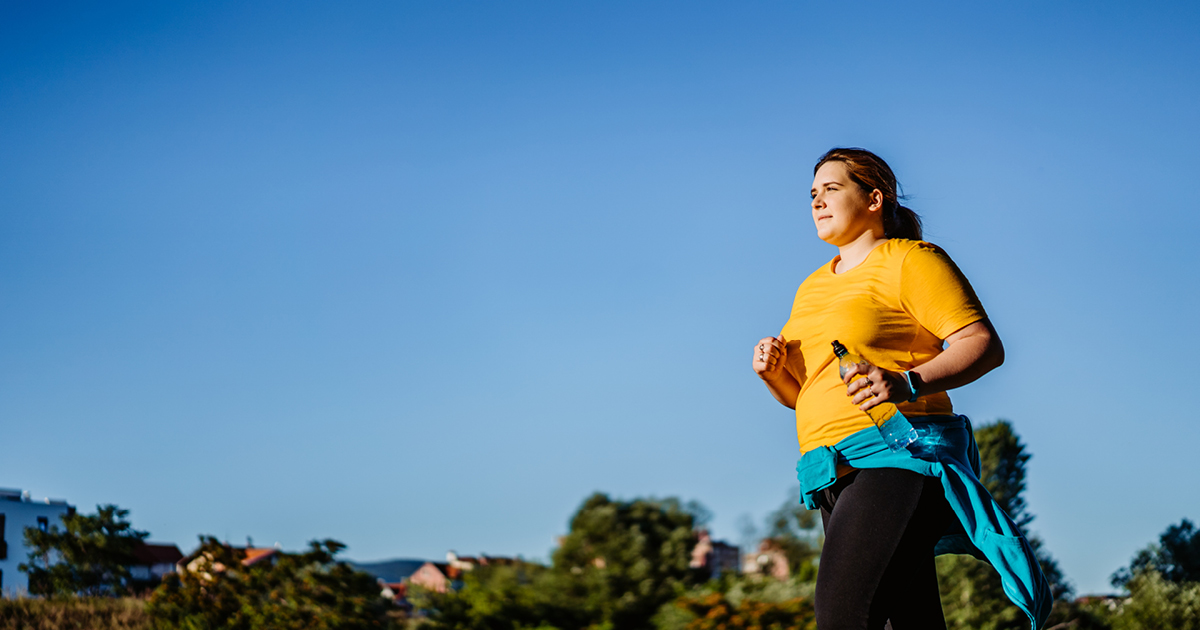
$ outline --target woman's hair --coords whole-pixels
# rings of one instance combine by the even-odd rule
[[[922,240],[922,224],[919,215],[911,209],[901,205],[899,201],[905,197],[897,193],[899,185],[892,170],[885,161],[873,153],[862,148],[835,148],[830,150],[819,159],[814,168],[814,174],[825,162],[836,161],[843,163],[851,179],[868,195],[875,190],[879,190],[883,197],[883,224],[885,237],[918,240]]]

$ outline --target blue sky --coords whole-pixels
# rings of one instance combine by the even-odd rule
[[[739,518],[760,518],[788,495],[797,452],[792,414],[772,400],[748,367],[752,344],[783,326],[797,284],[835,252],[815,237],[807,207],[812,162],[831,146],[865,146],[888,158],[927,224],[927,238],[945,247],[974,283],[1007,347],[1005,366],[951,396],[977,422],[1008,417],[1032,453],[1027,495],[1037,531],[1080,592],[1108,591],[1107,577],[1173,522],[1200,518],[1190,358],[1200,354],[1196,191],[1200,137],[1200,13],[1194,3],[1121,4],[1086,2],[977,4],[689,3],[4,3],[0,15],[0,485],[66,499],[85,509],[110,501],[131,510],[135,525],[189,550],[200,533],[296,548],[319,536],[344,540],[350,558],[440,557],[448,550],[545,558],[574,508],[592,491],[698,499],[713,511],[715,535],[737,540]]]

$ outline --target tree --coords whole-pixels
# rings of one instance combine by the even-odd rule
[[[1179,582],[1166,579],[1157,571],[1149,569],[1136,573],[1125,585],[1129,589],[1131,597],[1110,620],[1115,630],[1169,629],[1174,630],[1200,630],[1200,582],[1188,581]]]
[[[989,564],[969,556],[939,556],[936,560],[942,606],[948,628],[952,630],[1015,630],[1029,627],[1025,615],[1005,597],[999,576]]]
[[[1029,512],[1023,494],[1026,487],[1026,466],[1031,457],[1008,420],[999,420],[991,424],[977,427],[975,433],[980,455],[981,481],[998,503],[1011,517],[1034,549],[1056,600],[1068,600],[1072,591],[1057,563],[1044,549],[1041,541],[1027,531],[1034,518]],[[943,556],[938,558],[939,586],[948,627],[978,630],[1000,630],[1023,627],[1028,624],[1023,613],[1007,600],[997,573],[986,563],[967,556]]]
[[[975,435],[980,457],[981,469],[980,480],[999,505],[1012,518],[1023,533],[1034,518],[1027,510],[1027,504],[1023,496],[1026,486],[1026,467],[1032,456],[1025,451],[1025,447],[1009,421],[1001,419],[993,423],[976,428]]]
[[[200,549],[189,569],[181,574],[169,574],[148,600],[147,610],[158,627],[171,628],[242,630],[355,630],[399,628],[403,615],[381,593],[381,589],[374,578],[334,558],[345,546],[335,540],[313,541],[307,551],[300,553],[279,553],[274,563],[262,561],[245,567],[241,564],[246,552],[226,545],[209,536],[202,536]]]
[[[18,569],[28,573],[30,593],[44,595],[122,595],[128,593],[129,567],[135,562],[134,551],[140,542],[148,536],[147,532],[135,530],[127,519],[129,511],[110,504],[97,507],[96,515],[69,513],[61,517],[62,527],[51,525],[46,532],[34,527],[25,528],[24,535],[26,546],[30,549],[29,562],[19,565]]]
[[[597,622],[596,617],[577,606],[565,596],[570,590],[570,574],[562,575],[545,566],[533,563],[520,562],[511,566],[495,565],[478,566],[464,575],[462,589],[442,593],[419,588],[410,589],[409,600],[420,610],[429,612],[428,630],[519,630],[533,628],[584,628]]]
[[[632,501],[614,501],[604,494],[596,493],[584,501],[570,521],[570,531],[553,555],[553,568],[557,572],[574,576],[569,595],[602,623],[610,624],[617,630],[646,628],[659,607],[675,598],[684,589],[701,580],[698,572],[690,567],[691,552],[697,541],[694,530],[696,505],[685,506],[675,499],[636,499]]]
[[[1193,582],[1200,582],[1200,533],[1186,517],[1179,525],[1171,525],[1161,534],[1158,545],[1152,544],[1136,554],[1129,567],[1118,570],[1111,579],[1114,586],[1124,587],[1137,575],[1147,570],[1157,571],[1163,579],[1174,583]]]
[[[696,543],[695,524],[707,516],[707,510],[695,503],[682,504],[676,499],[637,499],[630,501],[616,501],[599,492],[587,498],[570,520],[569,534],[562,538],[550,567],[529,563],[506,566],[478,567],[464,575],[463,588],[442,594],[414,589],[412,602],[427,613],[430,630],[496,630],[605,628],[615,630],[640,630],[652,627],[652,618],[661,607],[701,579],[699,571],[690,568],[691,552]]]

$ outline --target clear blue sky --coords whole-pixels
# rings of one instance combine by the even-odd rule
[[[743,515],[758,519],[786,498],[797,454],[793,417],[770,398],[749,368],[752,343],[783,326],[797,283],[835,252],[815,237],[807,207],[812,162],[832,145],[865,146],[889,159],[927,223],[927,238],[945,247],[973,281],[1005,342],[1009,361],[986,379],[953,393],[956,407],[978,421],[1010,418],[1032,454],[1027,495],[1037,531],[1080,592],[1108,591],[1107,577],[1173,522],[1200,518],[1193,358],[1200,354],[1197,174],[1200,170],[1200,14],[1195,3],[877,3],[529,2],[193,3],[1,3],[0,28],[0,485],[66,499],[85,509],[111,502],[130,509],[135,525],[190,550],[198,533],[296,548],[319,536],[344,540],[350,558],[439,557],[449,550],[545,558],[576,506],[592,491],[699,499],[715,513],[715,535],[736,540]]]

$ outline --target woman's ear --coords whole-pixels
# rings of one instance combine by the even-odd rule
[[[870,193],[868,210],[873,212],[882,210],[883,204],[883,196],[881,190],[875,189]]]

